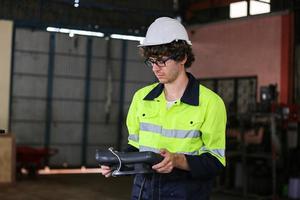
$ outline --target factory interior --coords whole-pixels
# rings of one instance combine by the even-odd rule
[[[181,22],[187,31],[196,60],[187,71],[194,75],[202,85],[217,93],[225,103],[227,113],[225,158],[226,166],[218,176],[214,178],[211,200],[271,199],[276,200],[300,199],[300,0],[84,0],[0,0],[0,200],[54,200],[58,199],[73,200],[129,200],[134,176],[128,175],[107,178],[101,175],[96,156],[97,151],[107,150],[111,147],[122,152],[128,144],[128,131],[126,125],[126,118],[134,93],[139,89],[157,81],[151,69],[145,65],[137,46],[144,40],[149,25],[158,17],[171,17]]]

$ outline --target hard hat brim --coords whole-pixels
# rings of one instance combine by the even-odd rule
[[[174,40],[169,42],[154,43],[149,43],[151,42],[148,43],[146,42],[137,46],[137,47],[141,47],[152,46],[161,45],[168,44],[174,41],[176,40]],[[192,46],[192,42],[188,40],[189,41],[183,40],[186,41],[188,45]]]

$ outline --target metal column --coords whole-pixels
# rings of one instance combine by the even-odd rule
[[[127,51],[127,47],[128,45],[126,40],[123,40],[122,43],[122,54],[121,65],[120,84],[120,90],[119,105],[119,109],[118,124],[118,128],[117,145],[117,149],[120,150],[122,143],[123,136],[122,133],[123,126],[124,120],[123,121],[124,109],[125,90],[126,72],[126,65]]]
[[[92,39],[90,38],[88,38],[87,43],[87,47],[86,51],[87,51],[86,63],[86,67],[85,86],[85,92],[84,107],[83,120],[82,139],[82,144],[81,161],[83,166],[87,165],[86,164],[86,159],[87,145],[88,139],[89,119],[89,104],[90,98],[91,72],[91,68],[92,48]]]
[[[48,70],[48,75],[47,90],[46,109],[46,113],[45,130],[44,148],[49,148],[50,144],[51,133],[52,115],[52,106],[53,86],[54,67],[55,55],[55,34],[53,33],[51,33],[49,43],[49,51]],[[45,165],[48,165],[49,161],[47,157],[45,160]]]

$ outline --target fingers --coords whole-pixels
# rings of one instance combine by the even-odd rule
[[[164,160],[163,161],[153,166],[152,165],[152,169],[153,169],[158,172],[161,172],[166,170],[166,168],[169,168],[169,162]]]
[[[157,170],[161,168],[163,168],[168,165],[169,165],[170,161],[170,158],[169,157],[165,157],[161,162],[153,166],[152,169]]]
[[[113,174],[110,172],[105,175],[103,175],[107,178],[111,176]]]
[[[110,177],[112,172],[111,168],[108,166],[101,165],[100,168],[100,173],[106,177]]]
[[[173,170],[174,166],[174,155],[165,149],[161,149],[160,152],[160,153],[164,158],[161,162],[151,167],[157,172],[160,173],[169,173]]]
[[[102,165],[100,166],[102,170],[110,170],[110,167],[108,166]]]
[[[166,164],[162,165],[153,166],[152,168],[157,172],[160,173],[168,173],[172,172],[173,168],[174,168],[171,162],[167,162]]]
[[[170,152],[169,151],[165,149],[160,149],[160,154],[165,157],[166,154]]]

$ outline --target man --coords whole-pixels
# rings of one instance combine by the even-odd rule
[[[178,199],[182,200],[209,199],[213,178],[225,167],[225,139],[226,111],[222,99],[213,92],[201,85],[190,73],[186,72],[186,68],[190,67],[194,60],[194,56],[191,49],[192,44],[185,29],[177,20],[166,17],[162,17],[155,20],[148,29],[145,40],[139,46],[142,54],[145,59],[145,64],[152,69],[159,82],[143,88],[137,91],[134,96],[127,117],[127,125],[129,133],[128,142],[130,151],[152,151],[160,154],[164,157],[163,161],[151,167],[156,173],[148,175],[136,175],[133,185],[132,199],[174,200]],[[109,167],[101,166],[101,173],[108,177],[111,173]]]

